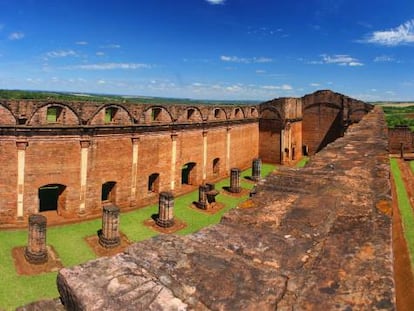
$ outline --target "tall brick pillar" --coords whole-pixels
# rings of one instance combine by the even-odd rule
[[[241,173],[240,169],[236,168],[232,168],[231,170],[230,177],[230,187],[229,191],[233,193],[239,193],[241,192],[240,181],[240,173]]]
[[[82,215],[85,213],[86,201],[87,182],[88,160],[88,156],[90,144],[90,140],[88,139],[81,139],[80,142],[81,149],[80,178],[80,197],[79,214]]]
[[[171,153],[171,166],[170,185],[170,189],[173,190],[175,189],[175,177],[177,161],[177,142],[178,134],[175,132],[174,131],[171,135],[171,141],[172,143],[171,148],[172,146]]]
[[[255,181],[259,181],[261,178],[261,167],[262,163],[260,158],[255,158],[257,159],[253,159],[252,164],[252,179]]]
[[[28,145],[27,141],[22,140],[20,141],[16,141],[17,153],[17,161],[18,159],[17,168],[17,218],[22,220],[23,218],[24,208],[23,203],[24,205],[23,197],[24,199],[24,188],[25,166],[25,151]]]
[[[32,264],[41,264],[47,262],[48,258],[46,243],[46,228],[47,220],[45,216],[38,214],[33,214],[29,216],[28,246],[25,249],[24,255],[27,261]]]
[[[136,201],[137,183],[137,178],[138,158],[139,144],[140,138],[138,137],[133,137],[131,138],[132,144],[132,168],[131,177],[131,192],[130,205],[131,207],[136,205]]]
[[[103,207],[102,222],[102,229],[99,235],[99,244],[106,248],[112,248],[120,245],[119,222],[119,215],[120,209],[113,205],[108,205]]]
[[[207,133],[209,133],[205,130],[204,129],[202,133],[203,137],[203,165],[202,170],[203,168],[203,172],[202,179],[203,177],[203,182],[206,180],[207,176],[207,147],[208,149],[207,142]]]
[[[174,197],[172,193],[170,192],[161,192],[159,195],[159,211],[158,216],[156,220],[157,225],[161,227],[166,228],[170,227],[174,225],[174,217],[173,213],[174,203]]]

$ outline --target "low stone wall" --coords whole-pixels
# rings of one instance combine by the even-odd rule
[[[310,164],[305,169],[283,168],[257,185],[257,195],[252,199],[254,208],[233,210],[225,215],[220,224],[206,228],[189,236],[164,235],[133,245],[124,253],[111,258],[106,257],[61,270],[58,275],[58,288],[65,306],[71,310],[273,310],[358,310],[396,309],[392,264],[389,172],[386,127],[382,111],[377,107],[360,122],[350,127],[344,137],[337,140],[311,159]]]

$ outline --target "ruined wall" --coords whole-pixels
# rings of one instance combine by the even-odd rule
[[[28,215],[37,212],[51,197],[56,196],[57,203],[51,203],[60,215],[67,218],[99,215],[103,204],[114,203],[123,210],[146,205],[157,200],[159,192],[172,190],[176,195],[193,189],[205,181],[215,181],[228,175],[232,167],[243,169],[250,167],[252,159],[259,156],[265,163],[292,164],[301,159],[305,145],[311,154],[342,135],[348,125],[358,121],[370,109],[366,104],[329,91],[321,91],[301,98],[279,98],[257,105],[171,104],[167,105],[126,103],[69,102],[22,100],[0,100],[0,157],[3,161],[5,173],[0,176],[0,225],[19,224],[23,226]],[[55,189],[52,196],[48,194],[51,187]]]
[[[279,98],[264,103],[260,105],[259,134],[259,154],[263,161],[271,163],[286,164],[292,163],[302,157],[302,103],[301,99],[293,98]]]
[[[310,159],[310,163],[303,169],[283,167],[260,183],[250,208],[235,208],[224,216],[220,223],[188,236],[163,235],[130,246],[124,253],[87,262],[81,265],[60,270],[57,282],[62,301],[69,310],[129,309],[144,310],[172,309],[218,310],[395,310],[395,294],[393,277],[391,239],[391,213],[387,129],[382,110],[377,108],[366,116],[360,123],[350,126],[347,133]]]
[[[357,122],[373,107],[361,101],[359,101],[340,94],[325,90],[326,91],[318,91],[312,94],[302,97],[303,105],[303,145],[309,154],[314,154],[339,137],[341,137],[348,126],[353,123]]]
[[[3,160],[5,174],[0,175],[1,192],[0,225],[24,224],[29,214],[45,210],[46,203],[54,207],[61,216],[70,218],[100,215],[103,204],[114,203],[123,210],[143,206],[158,200],[158,192],[171,190],[177,195],[195,188],[204,181],[213,181],[227,176],[231,167],[246,168],[250,166],[252,159],[258,157],[258,128],[256,107],[246,106],[189,106],[179,105],[165,106],[122,104],[73,103],[6,101],[0,103],[5,119],[4,124],[0,124],[1,138],[0,156]],[[183,167],[190,163],[194,167],[184,182]],[[150,187],[150,181],[153,174],[158,176]]]
[[[401,146],[403,151],[404,152],[413,152],[414,149],[413,144],[413,134],[409,127],[407,126],[396,126],[398,127],[388,129],[389,145],[389,149],[390,153],[400,153],[401,151]]]

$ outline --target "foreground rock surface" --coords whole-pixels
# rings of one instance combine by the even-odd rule
[[[386,127],[382,111],[374,109],[363,121],[350,127],[344,137],[329,145],[312,159],[305,169],[282,168],[257,186],[257,194],[253,199],[254,207],[250,209],[235,209],[224,216],[220,224],[206,228],[190,236],[163,235],[131,246],[125,253],[110,258],[104,257],[75,267],[62,269],[58,276],[58,288],[66,308],[73,310],[362,310],[395,310],[391,244],[391,220],[386,207],[391,200],[390,193]]]

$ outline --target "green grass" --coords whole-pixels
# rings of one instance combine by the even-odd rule
[[[309,161],[309,157],[305,156],[303,158],[296,163],[296,167],[301,168],[305,167],[306,165]]]
[[[18,307],[40,299],[49,299],[59,296],[56,285],[56,272],[32,276],[20,276],[16,273],[11,253],[14,247],[27,245],[27,230],[14,230],[12,231],[0,231],[0,309],[13,310]],[[85,242],[84,237],[95,235],[101,227],[101,219],[74,224],[47,228],[47,244],[52,245],[56,251],[64,266],[73,266],[97,257]],[[218,223],[223,214],[241,202],[247,199],[247,195],[240,198],[235,198],[221,193],[216,197],[217,201],[226,204],[224,208],[214,215],[210,215],[190,208],[191,202],[198,200],[198,190],[176,198],[174,202],[174,209],[175,217],[187,222],[187,226],[176,234],[187,234],[195,232],[206,226]],[[144,221],[159,211],[156,204],[130,212],[120,214],[120,230],[132,241],[137,242],[153,237],[158,233],[143,225]],[[251,169],[242,172],[241,187],[251,189],[253,184],[245,181],[244,176],[251,176]],[[275,165],[262,164],[262,176],[266,176],[275,169]],[[216,189],[220,191],[222,187],[230,185],[228,178],[216,183]]]
[[[408,248],[410,254],[411,266],[413,269],[414,265],[414,214],[412,208],[410,204],[410,200],[405,187],[401,174],[401,172],[398,166],[398,161],[395,159],[391,159],[391,169],[394,179],[396,187],[398,203],[399,208],[401,216],[403,229]],[[410,161],[410,165],[412,169],[414,164]]]

